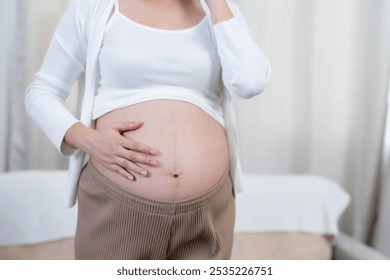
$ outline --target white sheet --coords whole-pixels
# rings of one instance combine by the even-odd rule
[[[334,182],[318,176],[274,175],[264,175],[244,174],[244,181],[245,190],[237,196],[237,208],[236,231],[240,232],[269,231],[298,231],[314,233],[331,234],[338,234],[338,220],[348,203],[350,198],[343,189]],[[76,224],[77,206],[70,209],[64,208],[64,199],[66,192],[67,171],[21,171],[0,174],[0,245],[9,245],[30,244],[48,241],[74,236]]]
[[[20,171],[14,172],[4,173],[0,175],[0,245],[15,245],[36,243],[73,236],[75,232],[76,222],[77,206],[70,209],[64,208],[64,198],[66,194],[67,171]]]
[[[338,184],[333,181],[323,177],[312,175],[266,175],[244,174],[244,191],[237,195],[237,203],[236,232],[243,232],[268,231],[293,231],[323,234],[337,235],[339,231],[338,222],[340,217],[349,203],[350,199],[349,195]]]

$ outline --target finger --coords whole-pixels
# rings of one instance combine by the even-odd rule
[[[130,131],[135,130],[141,127],[142,126],[142,122],[136,121],[126,121],[118,123],[117,123],[112,126],[114,130],[121,134],[127,131]]]
[[[133,172],[145,177],[148,176],[148,171],[143,168],[142,168],[133,162],[123,158],[118,158],[116,164],[127,170],[129,172]]]
[[[158,164],[156,160],[146,156],[143,154],[130,150],[124,148],[119,151],[119,156],[126,159],[131,161],[135,163],[139,163],[147,165],[154,167]]]
[[[111,169],[119,174],[125,178],[131,181],[134,181],[135,179],[134,175],[133,175],[125,169],[122,167],[116,164],[112,164],[111,167]]]
[[[149,146],[132,140],[124,137],[123,141],[122,146],[126,149],[143,153],[151,155],[157,155],[157,150]]]

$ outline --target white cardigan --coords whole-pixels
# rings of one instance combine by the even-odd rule
[[[85,162],[85,153],[74,149],[63,142],[66,131],[74,124],[81,121],[86,126],[93,127],[92,114],[95,95],[99,80],[98,57],[106,23],[116,0],[72,0],[57,25],[41,68],[28,88],[26,95],[26,109],[29,114],[63,155],[70,156],[68,184],[69,188],[66,200],[66,207],[72,207],[76,201],[77,187],[80,173]],[[241,191],[241,168],[238,156],[238,142],[230,94],[245,98],[249,98],[262,92],[271,75],[271,66],[268,60],[258,46],[252,40],[249,29],[236,4],[228,0],[228,4],[234,15],[233,18],[213,25],[210,12],[204,0],[199,0],[207,16],[210,27],[210,37],[218,51],[221,63],[224,87],[223,92],[223,104],[224,116],[230,152],[230,172],[236,191]],[[74,116],[65,106],[65,101],[74,83],[78,78],[79,88],[78,117]]]

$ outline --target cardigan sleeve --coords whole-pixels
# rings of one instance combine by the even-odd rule
[[[84,1],[72,0],[57,25],[40,69],[26,90],[25,105],[28,113],[63,155],[70,155],[74,150],[70,146],[63,144],[63,139],[67,130],[74,124],[79,121],[68,109],[65,105],[65,101],[69,94],[73,85],[78,78],[85,70],[87,41],[84,30],[82,16],[86,16],[80,10],[79,3]]]
[[[227,0],[234,17],[230,19],[213,25],[213,29],[215,37],[217,48],[221,63],[222,71],[222,79],[226,87],[230,93],[241,98],[250,98],[262,92],[269,80],[271,75],[272,69],[271,65],[269,61],[262,51],[252,39],[250,30],[241,13],[237,5],[234,2]]]

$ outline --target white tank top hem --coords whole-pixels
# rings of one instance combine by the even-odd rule
[[[132,90],[125,90],[128,97],[108,102],[103,105],[96,108],[93,112],[93,119],[95,120],[107,113],[115,109],[121,109],[126,107],[144,102],[156,100],[172,100],[188,102],[199,107],[224,127],[225,125],[223,114],[222,106],[216,106],[212,103],[206,102],[204,98],[200,97],[198,92],[187,88],[182,88],[171,86],[160,86],[162,87],[139,89],[135,90],[137,94],[133,94]]]

